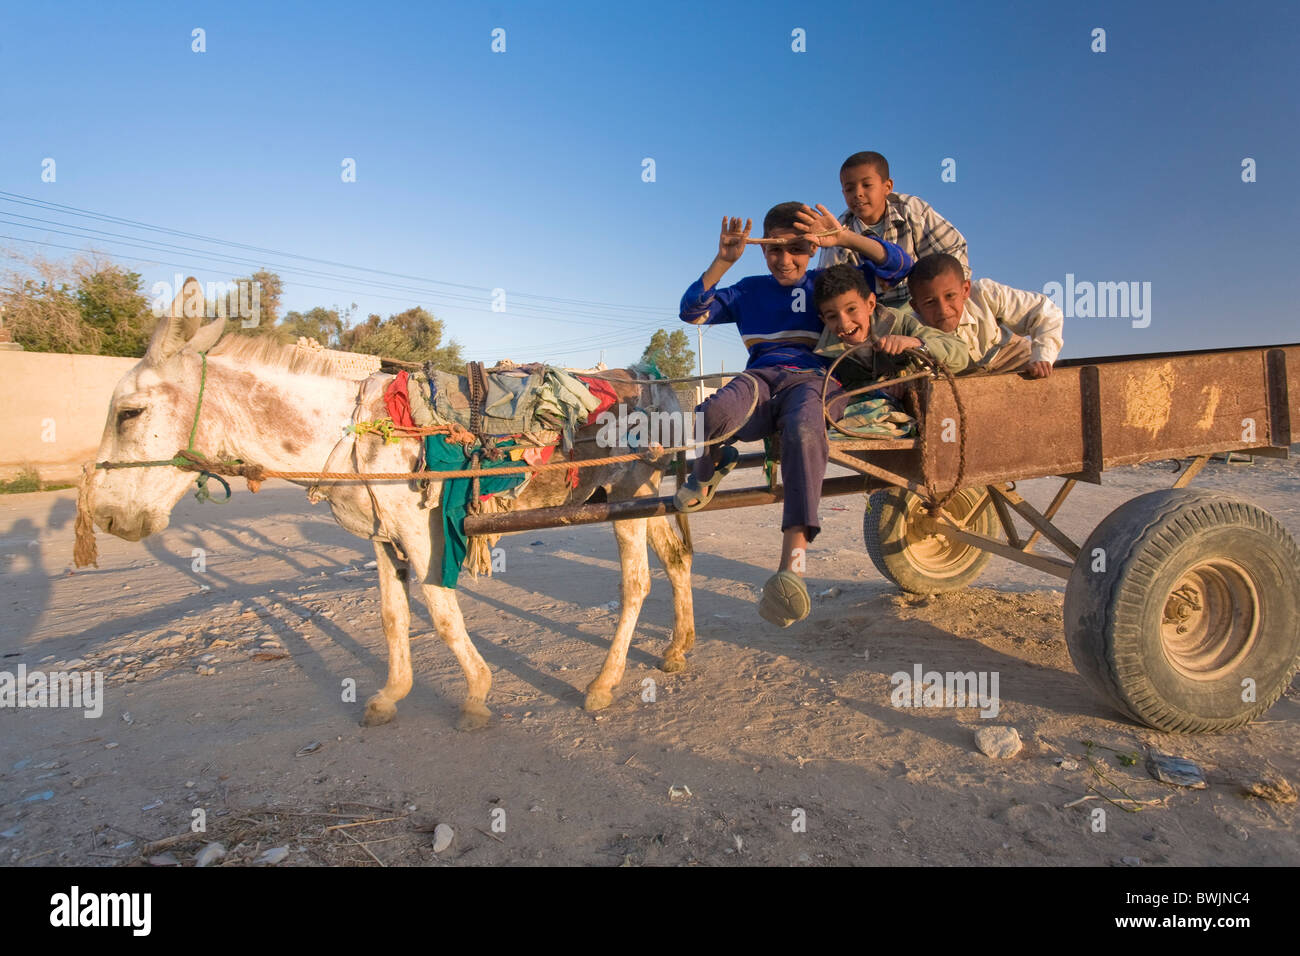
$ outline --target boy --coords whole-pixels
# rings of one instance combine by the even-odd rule
[[[967,262],[967,245],[964,237],[926,202],[913,195],[894,193],[887,159],[877,152],[865,151],[853,154],[843,162],[840,172],[841,189],[849,208],[838,218],[840,223],[857,234],[868,235],[896,244],[915,260],[925,255],[947,253],[959,259],[968,278],[970,272]],[[906,308],[909,286],[904,282],[879,291],[879,303],[890,308]],[[841,263],[856,264],[856,259],[847,247],[824,249],[818,264],[822,269]]]
[[[835,368],[836,376],[847,391],[863,387],[874,381],[903,374],[906,360],[902,353],[909,348],[925,351],[955,374],[964,371],[971,362],[966,342],[955,336],[924,325],[914,316],[879,305],[861,273],[851,265],[836,265],[818,274],[814,289],[816,307],[825,326],[816,353],[832,360],[849,348],[867,342],[873,330],[877,343],[874,348],[859,350]],[[879,393],[869,393],[860,398],[879,397]]]
[[[811,295],[817,271],[807,269],[816,249],[841,243],[861,256],[860,273],[871,287],[877,278],[891,282],[905,277],[912,260],[894,244],[858,235],[844,228],[823,205],[815,213],[804,204],[789,202],[774,206],[764,218],[765,256],[770,275],[748,277],[727,288],[716,290],[717,282],[742,255],[753,223],[724,218],[716,257],[702,276],[687,289],[681,301],[680,318],[693,324],[736,323],[749,352],[746,377],[736,378],[699,406],[707,441],[738,429],[725,446],[713,445],[703,449],[674,500],[679,511],[694,511],[706,506],[721,478],[734,467],[739,455],[730,442],[757,440],[782,430],[783,540],[779,570],[765,585],[759,614],[783,628],[809,615],[810,601],[801,574],[807,547],[819,532],[818,504],[829,451],[820,398],[826,361],[812,352],[822,330]]]
[[[1022,371],[1030,378],[1047,378],[1062,347],[1063,312],[1045,295],[1015,289],[987,279],[970,280],[965,277],[960,262],[951,256],[933,255],[919,259],[909,278],[912,308],[927,326],[955,335],[967,344],[973,366],[988,372]]]

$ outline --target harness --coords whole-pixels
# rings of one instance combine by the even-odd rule
[[[172,459],[135,462],[97,462],[94,468],[108,470],[142,467],[172,466],[186,470],[193,470],[198,463],[207,461],[206,457],[195,450],[195,443],[206,384],[207,352],[199,352],[201,359],[201,378],[194,416],[186,449],[178,452]],[[208,502],[222,504],[228,502],[232,495],[231,487],[220,475],[200,469],[196,478],[196,490],[194,496],[200,503]],[[225,491],[225,498],[214,498],[208,488],[209,479],[215,479]],[[225,463],[235,467],[244,466],[243,460],[235,459]]]

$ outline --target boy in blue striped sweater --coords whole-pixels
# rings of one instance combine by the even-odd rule
[[[807,616],[811,605],[802,577],[805,550],[820,530],[817,510],[829,452],[821,406],[821,390],[827,361],[814,352],[823,327],[814,302],[813,284],[820,271],[807,269],[812,257],[820,247],[842,246],[858,253],[859,267],[874,292],[877,279],[893,283],[907,276],[913,261],[896,244],[848,231],[824,205],[814,209],[792,201],[774,206],[763,219],[764,238],[778,241],[762,246],[770,275],[748,277],[727,288],[716,289],[718,281],[742,255],[753,223],[724,218],[716,257],[703,275],[688,288],[681,301],[680,318],[692,324],[735,323],[749,352],[746,377],[734,379],[700,406],[706,441],[740,428],[724,445],[708,446],[696,460],[691,477],[679,489],[674,503],[680,511],[697,511],[709,502],[720,479],[733,468],[739,456],[731,442],[759,440],[780,430],[782,436],[783,540],[778,572],[766,583],[759,614],[783,628]],[[831,400],[839,390],[833,383],[827,401]]]

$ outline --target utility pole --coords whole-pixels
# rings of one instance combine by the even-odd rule
[[[703,331],[703,325],[697,325],[697,358],[699,375],[704,376],[702,341]],[[704,382],[702,378],[697,384],[697,393],[698,397],[697,404],[702,404],[704,400]]]

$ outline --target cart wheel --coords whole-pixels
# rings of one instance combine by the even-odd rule
[[[1067,641],[1074,666],[1094,689],[1124,714],[1155,729],[1172,732],[1220,731],[1244,725],[1269,709],[1287,689],[1300,663],[1300,549],[1282,526],[1263,510],[1242,500],[1197,490],[1177,489],[1143,494],[1112,512],[1085,542],[1067,585],[1064,612]]]
[[[882,575],[905,591],[918,594],[941,593],[965,588],[978,577],[990,558],[990,554],[970,545],[953,541],[937,533],[938,525],[929,515],[919,497],[901,488],[891,488],[872,493],[864,519],[864,537],[867,550],[873,562]],[[944,508],[957,520],[964,520],[980,502],[984,494],[981,488],[962,489]],[[986,505],[970,527],[971,532],[993,537],[995,520],[991,506]]]

